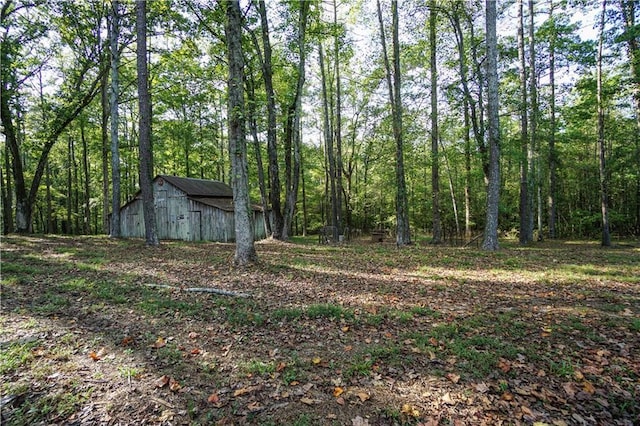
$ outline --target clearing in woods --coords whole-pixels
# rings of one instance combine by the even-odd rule
[[[513,424],[640,424],[640,249],[637,243],[604,249],[591,242],[545,242],[522,248],[509,241],[495,254],[470,248],[419,245],[398,250],[392,244],[365,242],[331,246],[301,240],[294,244],[267,241],[256,244],[261,264],[244,270],[229,269],[234,245],[203,243],[164,242],[159,249],[145,248],[139,240],[115,240],[99,237],[3,237],[0,357],[2,424],[258,424],[262,425]],[[196,286],[250,294],[248,298],[185,290]]]

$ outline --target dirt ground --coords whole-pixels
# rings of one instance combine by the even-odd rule
[[[632,243],[607,250],[588,242],[545,242],[523,248],[508,242],[496,254],[469,248],[420,245],[399,250],[391,244],[362,241],[339,245],[321,245],[311,240],[291,244],[267,240],[257,244],[260,264],[240,270],[232,269],[233,244],[163,242],[160,248],[145,248],[140,240],[119,241],[102,237],[3,236],[0,354],[2,424],[127,425],[157,424],[364,425],[491,425],[510,424],[561,425],[640,425],[640,246]],[[235,295],[212,294],[208,289],[225,290]]]

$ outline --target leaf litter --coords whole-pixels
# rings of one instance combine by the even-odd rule
[[[25,420],[48,423],[255,424],[292,424],[307,418],[318,424],[609,424],[630,425],[640,422],[640,290],[640,251],[634,247],[607,251],[589,244],[540,243],[531,250],[508,244],[498,254],[451,247],[416,246],[399,251],[390,245],[358,243],[340,246],[305,245],[268,241],[257,244],[260,264],[238,272],[229,267],[233,245],[166,242],[158,249],[145,249],[139,241],[114,241],[101,238],[9,237],[3,243],[3,261],[17,266],[2,274],[2,324],[6,342],[37,338],[24,364],[3,369],[3,394],[16,395],[3,410],[3,422]],[[37,410],[40,404],[83,392],[90,396],[52,413]],[[187,287],[208,287],[251,294],[251,299],[179,291]],[[43,388],[35,376],[55,377]],[[147,284],[167,285],[178,289],[148,288]]]

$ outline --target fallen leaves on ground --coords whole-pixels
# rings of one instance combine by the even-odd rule
[[[419,246],[403,249],[377,244],[333,246],[301,245],[269,241],[257,244],[261,264],[238,271],[228,267],[234,245],[164,243],[159,250],[143,249],[139,242],[93,238],[9,237],[3,244],[3,261],[15,269],[30,268],[28,273],[3,273],[2,323],[7,342],[27,341],[25,362],[4,374],[15,389],[28,389],[37,401],[55,402],[56,395],[91,395],[58,418],[44,414],[26,419],[38,423],[107,423],[116,419],[125,423],[184,422],[229,424],[294,423],[305,417],[309,422],[362,425],[404,422],[421,425],[522,423],[538,425],[599,424],[631,424],[640,417],[637,401],[640,372],[639,297],[640,251],[636,248],[606,251],[589,244],[539,243],[530,249],[508,244],[497,254],[452,247]],[[146,287],[148,283],[177,287],[213,287],[254,294],[253,300]],[[17,413],[22,400],[15,396],[2,415]],[[306,315],[310,306],[320,307],[316,316]],[[72,280],[86,283],[86,288],[66,284]],[[33,361],[38,363],[39,380],[34,376]]]

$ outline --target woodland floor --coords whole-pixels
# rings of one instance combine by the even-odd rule
[[[261,264],[240,271],[229,268],[235,246],[227,244],[164,242],[160,248],[145,248],[140,240],[119,241],[101,237],[7,236],[2,241],[2,298],[0,322],[0,357],[2,425],[45,424],[130,424],[391,425],[396,424],[449,425],[487,424],[612,425],[640,424],[640,244],[636,241],[605,250],[593,242],[543,242],[523,248],[507,240],[498,252],[422,244],[399,250],[391,244],[364,241],[335,246],[321,245],[310,239],[296,243],[260,242],[257,246]],[[249,299],[184,290],[191,287],[211,287],[250,294]]]

